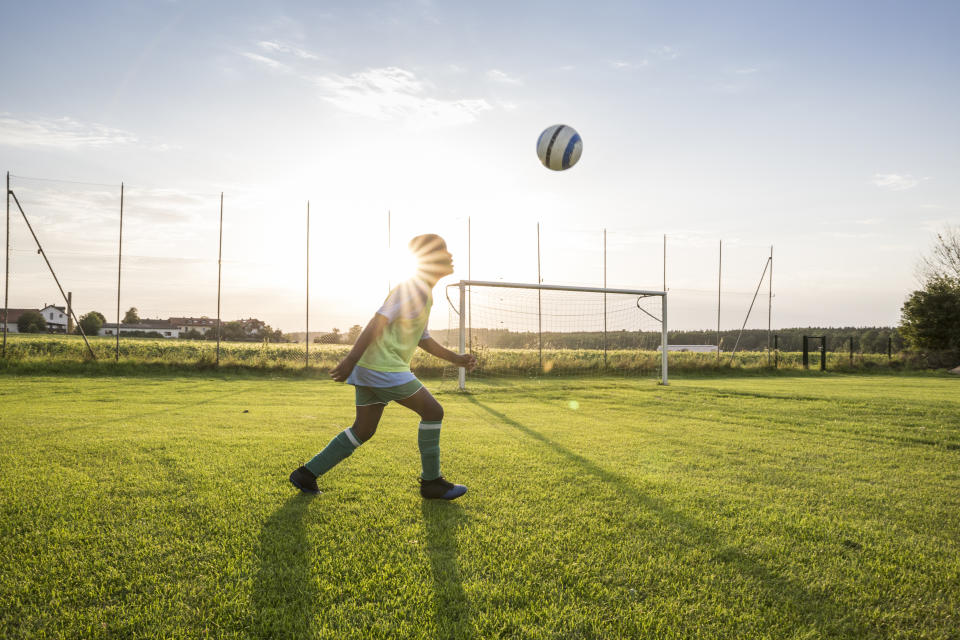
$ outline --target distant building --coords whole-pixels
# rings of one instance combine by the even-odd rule
[[[7,317],[6,328],[8,333],[18,333],[19,331],[17,323],[22,314],[29,311],[36,312],[40,311],[37,309],[17,309],[11,308],[7,310]],[[3,310],[0,308],[0,331],[4,330],[2,324],[3,317]]]
[[[199,318],[185,317],[172,317],[167,321],[172,325],[176,326],[180,333],[184,333],[191,330],[196,331],[205,336],[208,331],[215,330],[217,320],[204,316]]]
[[[17,323],[23,313],[30,312],[40,313],[43,317],[47,324],[47,333],[66,333],[67,323],[67,316],[65,312],[65,308],[52,305],[46,305],[41,309],[16,309],[10,308],[7,312],[7,333],[19,333]],[[0,307],[0,333],[3,329],[2,323],[3,311]]]
[[[97,334],[101,336],[116,336],[118,332],[121,336],[126,333],[135,332],[154,332],[158,333],[165,338],[178,338],[180,333],[180,329],[169,321],[158,319],[141,319],[141,321],[135,324],[118,323],[105,323]]]
[[[717,352],[717,345],[687,345],[669,344],[667,348],[668,351],[689,352],[706,352],[713,353]],[[661,352],[662,348],[659,345],[656,350]]]
[[[40,312],[47,322],[47,327],[48,333],[66,333],[67,327],[67,316],[65,307],[56,306],[47,304]]]

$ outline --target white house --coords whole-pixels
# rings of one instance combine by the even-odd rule
[[[65,307],[61,307],[47,304],[40,312],[47,322],[48,333],[66,333],[67,327],[67,316]]]
[[[179,328],[166,321],[160,320],[142,320],[138,323],[134,324],[119,324],[119,330],[117,323],[105,323],[97,333],[101,336],[113,336],[117,335],[118,330],[121,336],[126,333],[135,332],[154,332],[158,333],[165,338],[178,338],[180,333]]]

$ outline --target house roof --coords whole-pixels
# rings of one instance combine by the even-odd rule
[[[190,326],[215,326],[216,322],[216,319],[205,317],[198,318],[188,317],[172,317],[167,320],[171,324]]]
[[[61,306],[57,306],[50,304],[46,304],[41,311],[44,311],[51,308],[55,309],[63,313],[67,312],[66,311],[66,308]]]

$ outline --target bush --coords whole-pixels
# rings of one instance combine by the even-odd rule
[[[918,349],[936,351],[960,351],[960,280],[944,277],[937,277],[929,280],[922,289],[912,293],[901,309],[901,332],[911,345]]]
[[[39,311],[25,311],[19,318],[17,322],[17,328],[20,333],[45,333],[47,330],[47,322]]]

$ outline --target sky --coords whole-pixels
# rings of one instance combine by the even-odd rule
[[[258,317],[287,332],[305,329],[307,209],[310,202],[310,327],[314,331],[365,323],[400,276],[391,265],[410,236],[434,231],[447,238],[458,271],[437,288],[431,329],[446,328],[451,321],[442,289],[461,278],[536,283],[540,233],[540,279],[549,283],[668,290],[671,329],[715,328],[719,287],[722,328],[774,326],[895,326],[903,300],[918,286],[915,266],[944,224],[960,224],[960,82],[960,5],[955,2],[431,2],[133,2],[10,3],[0,24],[0,170],[12,173],[11,185],[78,310],[116,314],[120,184],[124,183],[123,267],[120,306],[137,306],[142,317],[217,315],[219,194],[223,194],[222,318]],[[38,307],[60,295],[13,203],[10,307]],[[551,172],[539,164],[534,147],[542,129],[559,122],[576,128],[583,140],[582,160],[568,171]],[[765,268],[773,251],[772,299]]]

